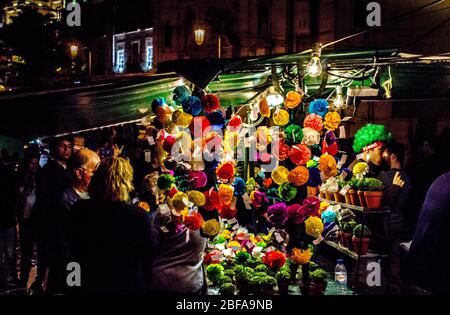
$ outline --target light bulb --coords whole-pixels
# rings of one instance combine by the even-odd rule
[[[336,109],[340,109],[341,108],[345,105],[344,100],[342,94],[342,87],[340,86],[339,85],[336,89],[336,96],[334,100],[334,106]]]
[[[283,103],[284,102],[284,98],[278,93],[274,92],[274,93],[269,94],[266,98],[267,101],[269,106],[272,107],[274,107]]]
[[[322,71],[322,66],[320,60],[321,59],[317,56],[313,56],[309,63],[307,64],[306,69],[307,73],[312,77],[316,77],[320,75]]]

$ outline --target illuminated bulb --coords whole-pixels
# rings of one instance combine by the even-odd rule
[[[283,103],[284,101],[284,100],[283,96],[276,92],[275,91],[274,87],[270,87],[272,88],[269,88],[269,93],[267,97],[266,98],[267,102],[270,107],[274,107]]]
[[[307,64],[306,69],[307,73],[312,77],[316,77],[320,75],[322,71],[322,66],[320,60],[321,59],[317,56],[313,56],[309,63]]]
[[[345,105],[344,100],[342,94],[342,87],[340,86],[339,85],[336,89],[336,96],[334,100],[334,106],[336,109],[340,109],[341,108]]]
[[[139,112],[143,114],[147,112],[148,110],[148,108],[139,108]]]

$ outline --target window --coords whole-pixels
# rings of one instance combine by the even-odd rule
[[[147,38],[146,41],[146,57],[145,70],[149,71],[150,70],[153,68],[153,38]]]
[[[124,43],[118,43],[117,45],[116,62],[117,72],[121,73],[124,72],[125,64],[125,54]]]
[[[164,47],[171,47],[172,45],[172,26],[166,26],[164,29]]]

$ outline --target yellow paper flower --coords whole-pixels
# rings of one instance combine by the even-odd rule
[[[323,200],[320,204],[320,208],[319,209],[318,214],[321,215],[321,213],[329,207],[329,203],[328,203],[324,201]]]
[[[230,238],[231,240],[231,231],[225,229],[221,234],[224,238],[229,240]]]
[[[212,219],[204,222],[203,221],[202,229],[203,233],[204,233],[209,236],[213,236],[217,235],[220,231],[220,224],[216,219]]]
[[[232,248],[234,249],[232,250],[240,250],[241,248],[241,246],[239,242],[235,241],[232,241],[228,243],[227,247]]]
[[[186,201],[188,201],[188,195],[182,192],[177,192],[172,199],[172,204],[175,209],[179,211],[184,210],[187,205]]]
[[[193,119],[193,116],[180,110],[176,110],[172,115],[172,119],[173,123],[179,126],[186,128],[190,125]]]
[[[234,190],[234,189],[232,186],[224,184],[220,184],[219,187],[218,191],[219,201],[221,205],[230,205],[232,201]]]
[[[290,257],[293,262],[297,264],[302,265],[309,263],[312,255],[311,251],[308,249],[304,250],[296,248],[295,247],[292,251],[292,256]]]
[[[199,207],[203,206],[206,202],[206,200],[205,196],[202,192],[194,190],[193,190],[189,192],[188,193],[188,200],[195,204],[194,205]]]
[[[341,118],[338,112],[329,112],[325,115],[324,119],[324,123],[323,124],[326,129],[332,131],[338,128],[338,127],[341,122]]]
[[[271,176],[273,181],[278,185],[280,185],[288,181],[289,170],[285,167],[283,166],[279,166],[273,170]]]
[[[285,126],[289,121],[289,113],[285,110],[281,109],[274,112],[273,119],[274,123],[278,126]]]
[[[305,224],[306,234],[316,238],[321,234],[324,228],[324,226],[322,220],[318,217],[309,217],[309,218],[305,220]]]
[[[326,179],[327,178],[337,175],[337,166],[336,161],[333,156],[326,154],[325,154],[320,157],[319,162],[319,170],[324,173]]]
[[[365,175],[368,171],[368,164],[365,162],[359,162],[355,164],[353,168],[353,174],[356,175]]]

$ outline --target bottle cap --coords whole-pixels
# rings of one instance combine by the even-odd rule
[[[343,259],[337,259],[337,264],[345,262],[343,260]]]

